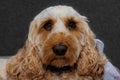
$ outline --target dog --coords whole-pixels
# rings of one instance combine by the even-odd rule
[[[102,56],[100,51],[96,48],[95,37],[96,39],[95,35],[88,25],[88,21],[86,17],[81,15],[75,10],[71,7],[70,6],[58,5],[60,6],[56,6],[50,7],[44,10],[36,16],[33,20],[30,25],[28,37],[26,41],[24,46],[18,51],[16,55],[9,58],[6,63],[6,76],[8,80],[101,80],[104,73],[104,67],[107,61],[107,59]]]

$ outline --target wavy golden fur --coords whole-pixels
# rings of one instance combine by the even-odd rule
[[[19,50],[17,54],[9,59],[6,67],[7,71],[8,80],[100,80],[102,76],[104,73],[104,66],[106,62],[106,61],[100,54],[96,47],[95,40],[94,42],[95,37],[94,33],[91,30],[87,23],[87,21],[86,17],[82,16],[76,12],[73,8],[66,6],[53,6],[55,7],[50,7],[44,10],[34,18],[34,19],[31,23],[29,31],[28,38],[23,48]],[[52,48],[53,46],[59,44],[63,44],[67,46],[68,48],[64,56],[57,56],[54,52]],[[55,66],[55,67],[59,67],[70,66],[70,70],[59,72],[60,71],[53,72],[46,68],[50,65]]]

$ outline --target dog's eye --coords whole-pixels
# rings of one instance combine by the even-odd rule
[[[69,21],[68,24],[69,29],[72,30],[76,28],[76,23],[73,21]]]
[[[51,21],[47,21],[44,25],[45,26],[43,26],[45,30],[50,31],[52,29],[52,25],[53,25]]]

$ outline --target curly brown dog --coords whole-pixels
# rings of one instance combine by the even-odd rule
[[[87,22],[87,18],[81,15],[71,7],[67,6],[53,6],[55,7],[50,7],[44,10],[34,18],[34,19],[31,23],[29,31],[28,38],[23,48],[19,50],[17,54],[9,59],[7,63],[7,69],[6,67],[7,73],[7,79],[10,80],[101,80],[101,78],[104,73],[104,66],[107,60],[103,58],[98,50],[95,45],[96,45],[94,39],[95,39],[95,35],[94,34],[91,30]]]

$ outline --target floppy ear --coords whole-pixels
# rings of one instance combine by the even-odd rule
[[[84,41],[84,45],[80,54],[77,65],[78,65],[77,70],[80,76],[81,75],[90,75],[96,79],[102,76],[104,72],[104,66],[106,62],[106,60],[100,55],[100,51],[97,51],[99,50],[95,47],[96,45],[94,39],[95,39],[95,35],[94,34],[91,30],[86,22],[84,21],[82,24],[83,30],[82,28],[83,32],[84,39],[83,43]]]
[[[29,32],[28,39],[25,44],[23,48],[19,50],[17,54],[9,59],[6,67],[8,75],[8,80],[15,79],[20,80],[33,79],[33,78],[37,79],[41,79],[43,77],[44,71],[42,67],[42,64],[39,56],[37,51],[35,47],[34,40],[34,39],[36,35],[36,29],[35,25],[36,26],[34,22],[32,22],[30,28]]]

